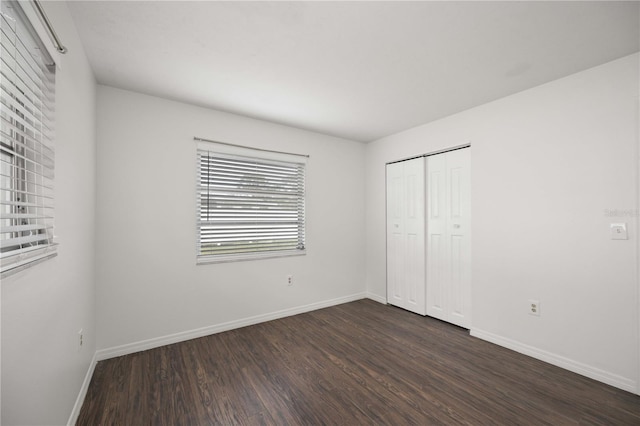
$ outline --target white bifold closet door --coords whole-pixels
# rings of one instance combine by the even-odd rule
[[[470,227],[470,149],[466,148],[427,157],[426,173],[427,189],[427,238],[426,259],[427,263],[426,308],[427,315],[467,328],[471,326]]]
[[[426,275],[425,266],[425,159],[422,157],[391,164],[386,166],[387,180],[387,301],[391,304],[422,315],[426,315],[425,282]]]

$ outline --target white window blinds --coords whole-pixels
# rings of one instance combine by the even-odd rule
[[[305,162],[278,161],[269,159],[223,154],[203,149],[197,149],[197,209],[198,215],[197,222],[198,234],[197,249],[198,263],[299,254],[305,254]]]
[[[55,247],[53,239],[54,211],[53,201],[54,155],[52,139],[53,135],[54,79],[55,67],[45,48],[17,2],[2,1],[1,10],[1,25],[0,156],[0,255],[1,273],[6,272],[55,255]]]

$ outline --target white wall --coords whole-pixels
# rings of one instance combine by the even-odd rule
[[[56,175],[55,183],[56,233],[60,244],[57,257],[2,280],[2,423],[6,425],[66,424],[80,390],[95,350],[94,280],[95,214],[95,82],[65,2],[43,2],[45,9],[69,52],[61,58],[56,77]],[[78,351],[78,331],[84,328],[84,347]]]
[[[472,143],[472,238],[473,334],[629,390],[635,390],[639,367],[637,250],[638,214],[626,214],[622,217],[606,217],[605,209],[632,210],[638,207],[638,102],[639,58],[636,54],[434,122],[367,144],[366,243],[367,291],[385,297],[385,162],[396,160],[468,142]],[[629,223],[630,241],[611,241],[608,224],[619,221]],[[527,299],[538,299],[541,304],[541,317],[527,315]]]
[[[98,126],[97,303],[98,347],[110,355],[124,353],[193,335],[192,331],[204,327],[213,327],[309,305],[364,296],[364,144],[336,138],[104,86],[98,86]],[[196,266],[195,183],[196,145],[193,136],[268,149],[309,154],[307,181],[307,255],[283,258]],[[294,286],[286,287],[287,274],[294,275]],[[156,338],[151,345],[140,343]]]

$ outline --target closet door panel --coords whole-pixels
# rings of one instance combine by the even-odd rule
[[[406,276],[407,296],[405,308],[411,311],[422,315],[426,314],[425,299],[425,218],[424,157],[402,162],[404,166],[406,206],[406,217],[405,221],[406,227],[406,262],[407,278]]]
[[[387,271],[387,302],[394,305],[403,307],[404,303],[402,284],[404,281],[404,245],[403,194],[403,166],[399,163],[387,165],[386,169],[387,177]]]
[[[387,302],[422,315],[426,314],[425,303],[425,242],[424,231],[425,227],[424,176],[424,158],[419,158],[387,165]]]
[[[407,235],[407,276],[405,277],[407,289],[406,308],[407,309],[424,315],[423,309],[424,303],[424,274],[423,276],[424,262],[423,258],[420,262],[416,262],[416,253],[420,252],[422,243],[416,235]]]
[[[394,266],[388,268],[387,291],[388,302],[397,306],[404,306],[403,282],[405,281],[404,275],[405,270],[403,266],[404,239],[401,235],[395,234],[391,236],[388,258],[389,264]]]
[[[446,308],[448,304],[448,299],[446,280],[446,264],[448,245],[446,238],[446,202],[445,198],[446,168],[445,158],[441,155],[427,157],[426,177],[427,183],[427,248],[426,258],[427,272],[426,293],[427,315],[443,320],[447,320]]]
[[[449,286],[449,320],[453,322],[456,319],[453,317],[463,317],[466,311],[464,300],[464,272],[461,264],[463,247],[464,243],[461,237],[456,235],[451,235],[449,240],[450,254],[450,275],[448,284]]]
[[[448,321],[462,327],[469,328],[471,323],[470,233],[470,149],[466,148],[446,153],[447,185],[447,206],[448,214],[447,221],[449,248],[449,275],[448,280],[450,305],[448,311]]]
[[[446,293],[447,293],[444,281],[444,269],[443,258],[445,257],[444,250],[444,237],[439,234],[429,234],[429,241],[427,249],[428,257],[427,282],[426,290],[427,292],[427,314],[440,319],[445,319]]]

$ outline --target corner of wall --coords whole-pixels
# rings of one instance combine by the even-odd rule
[[[97,364],[97,353],[95,351],[91,361],[80,389],[74,405],[67,423],[68,426],[76,425],[83,404],[87,394],[91,380]]]

